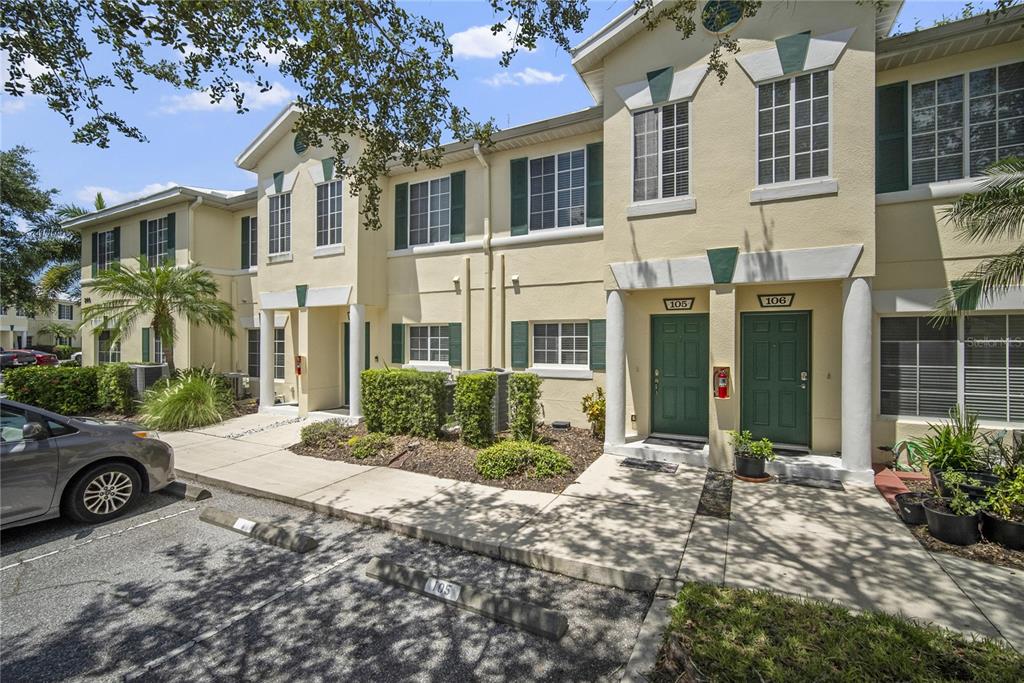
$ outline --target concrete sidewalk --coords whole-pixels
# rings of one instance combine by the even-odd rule
[[[1024,653],[1024,622],[1013,606],[1024,604],[1024,580],[1019,572],[929,553],[919,544],[873,487],[850,485],[838,491],[792,485],[735,483],[730,520],[696,514],[706,470],[682,464],[674,475],[621,467],[618,456],[603,455],[560,494],[510,490],[381,467],[364,466],[295,455],[284,446],[296,442],[305,420],[280,423],[281,416],[245,417],[244,429],[226,423],[213,433],[184,432],[161,435],[176,448],[176,469],[180,476],[296,505],[529,566],[628,590],[653,591],[661,579],[702,581],[746,588],[762,588],[816,599],[835,600],[854,608],[897,612],[962,631],[1004,639]]]

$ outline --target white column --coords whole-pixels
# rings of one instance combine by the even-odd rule
[[[613,446],[625,444],[625,318],[623,294],[620,290],[607,291],[606,308],[606,410],[605,445]]]
[[[274,310],[262,309],[260,316],[260,356],[259,360],[260,384],[260,405],[261,411],[265,411],[274,405],[274,324],[275,314]]]
[[[845,469],[853,471],[871,470],[872,456],[872,305],[871,285],[866,278],[853,278],[844,282],[842,329],[841,436],[842,465]]]
[[[365,304],[350,304],[349,309],[349,336],[348,343],[349,365],[349,385],[350,389],[349,406],[349,416],[355,418],[362,417],[361,402],[361,373],[363,369],[364,355],[364,344]]]

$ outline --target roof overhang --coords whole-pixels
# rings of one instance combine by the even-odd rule
[[[60,224],[66,229],[79,230],[100,223],[107,223],[143,211],[151,211],[162,207],[202,198],[204,205],[230,210],[241,209],[254,204],[256,200],[256,188],[251,188],[243,192],[231,192],[211,190],[186,186],[176,186],[166,190],[64,221]]]
[[[300,114],[300,108],[294,103],[290,103],[284,107],[256,137],[235,159],[236,166],[250,171],[254,170],[259,159],[285,136],[291,132]]]

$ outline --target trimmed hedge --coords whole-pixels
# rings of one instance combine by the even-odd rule
[[[302,427],[300,434],[300,439],[303,446],[320,449],[335,448],[348,440],[351,429],[339,419],[330,419],[325,421],[315,422]]]
[[[497,387],[497,376],[493,373],[460,374],[456,380],[455,393],[455,417],[461,428],[461,441],[474,447],[485,447],[494,441],[493,402]]]
[[[88,412],[99,408],[98,389],[99,367],[58,366],[32,366],[23,368],[9,369],[4,372],[4,389],[9,399],[66,415],[74,415]]]
[[[100,408],[108,409],[126,415],[133,413],[135,391],[132,379],[132,371],[127,363],[111,363],[98,366],[98,390],[97,399]]]
[[[503,441],[478,452],[474,465],[476,470],[483,478],[491,480],[503,479],[525,473],[529,478],[544,478],[566,473],[572,470],[572,462],[567,456],[557,451],[550,446],[530,441]]]
[[[508,378],[509,408],[509,425],[512,439],[531,441],[535,439],[537,419],[539,415],[540,405],[539,401],[541,394],[540,387],[542,380],[538,375],[530,373],[514,373]]]
[[[372,369],[361,372],[363,410],[368,431],[393,435],[404,434],[426,437],[432,437],[439,434],[444,423],[445,374],[402,369]]]
[[[370,457],[374,457],[391,448],[391,444],[390,437],[384,434],[372,432],[362,436],[353,436],[347,441],[350,451],[352,457],[362,460]]]

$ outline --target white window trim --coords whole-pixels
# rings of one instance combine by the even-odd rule
[[[450,360],[451,345],[450,330],[450,323],[432,322],[434,323],[416,323],[407,325],[405,333],[405,341],[409,350],[409,361],[408,366],[415,368],[419,366],[432,369],[442,369],[446,368],[451,371]],[[430,343],[431,337],[429,327],[435,327],[444,328],[448,333],[448,339],[449,345],[447,351],[449,356],[449,360],[440,361],[420,360],[414,360],[411,358],[412,354],[412,330],[415,328],[427,328],[427,355],[429,359],[431,348]]]
[[[565,228],[553,228],[539,230],[521,235],[512,236],[496,237],[491,240],[491,246],[495,248],[537,243],[574,240],[582,240],[604,236],[604,225],[599,226],[581,226]]]
[[[391,250],[387,252],[387,257],[392,258],[397,257],[427,255],[472,251],[483,248],[483,240],[468,240],[464,242],[446,243],[438,243],[422,245],[416,245],[397,250]],[[492,244],[496,244],[497,240],[492,240]]]
[[[542,234],[558,230],[577,230],[586,229],[586,210],[588,194],[586,177],[588,161],[587,146],[585,142],[582,147],[576,146],[567,147],[551,153],[533,157],[527,157],[527,234],[515,236],[520,239],[532,234]],[[582,150],[584,157],[584,166],[583,201],[584,219],[582,224],[575,226],[569,225],[560,227],[557,222],[558,207],[557,198],[558,191],[557,184],[557,157],[562,154],[569,154]],[[530,216],[532,212],[532,193],[530,189],[530,162],[534,160],[543,159],[549,157],[555,157],[555,223],[552,228],[544,228],[532,229],[530,225]]]
[[[778,199],[804,197],[838,192],[838,182],[835,177],[834,156],[834,134],[835,130],[834,93],[835,72],[833,67],[825,67],[789,74],[780,77],[757,82],[754,89],[755,96],[754,117],[754,187],[751,192],[751,203]],[[823,70],[829,73],[828,102],[828,175],[795,180],[795,79],[803,75],[812,75]],[[784,81],[790,80],[790,126],[789,130],[790,144],[790,180],[781,182],[761,184],[759,176],[759,115],[758,90],[761,85]],[[835,185],[834,189],[812,192],[800,191],[806,190],[805,185],[814,181],[821,181]],[[785,193],[790,188],[794,188],[790,194]]]
[[[565,375],[573,379],[585,378],[577,376],[585,371],[592,377],[592,372],[590,368],[590,321],[581,319],[566,319],[562,320],[543,320],[529,321],[529,346],[528,350],[531,363],[529,371],[537,370],[538,374],[547,373],[541,376],[554,377]],[[561,354],[561,324],[585,324],[587,328],[587,364],[573,363],[569,364],[557,363],[534,363],[535,355],[535,325],[559,325],[559,333],[558,337],[559,343],[558,353]]]
[[[345,247],[342,242],[315,247],[314,246],[313,254],[314,258],[319,258],[329,256],[345,254]]]
[[[119,254],[113,254],[113,247],[110,245],[111,257],[104,263],[100,257],[105,254],[107,247],[106,242],[112,242],[115,228],[106,230],[99,231],[97,239],[97,261],[96,265],[98,270],[103,270],[108,268],[119,259]]]
[[[330,255],[336,253],[344,253],[344,197],[344,184],[342,178],[333,178],[314,185],[314,257],[321,255]],[[318,198],[319,188],[335,182],[339,183],[339,200],[341,203],[339,210],[341,221],[339,228],[341,233],[341,238],[336,242],[329,242],[323,245],[316,245],[317,239],[318,228],[315,221],[319,218],[318,209]],[[342,247],[342,252],[328,251],[332,248],[335,248],[340,246]],[[331,231],[328,230],[328,237]]]
[[[813,178],[761,186],[753,188],[750,193],[750,203],[756,203],[772,201],[782,199],[819,196],[824,195],[837,194],[839,189],[838,180],[832,177]]]
[[[425,180],[415,181],[409,181],[406,203],[406,214],[407,218],[406,237],[407,248],[428,247],[447,244],[451,243],[451,174],[433,177]],[[447,240],[429,241],[430,229],[429,223],[430,205],[430,190],[429,186],[431,182],[445,179],[449,178],[449,191],[448,189],[449,201],[447,210],[448,216],[448,221],[449,237]],[[427,187],[427,199],[428,201],[427,212],[428,223],[427,228],[427,242],[420,244],[413,245],[411,242],[412,218],[411,206],[412,192],[412,186],[426,183]]]
[[[664,213],[695,210],[693,154],[694,127],[692,97],[664,102],[630,111],[630,179],[629,196],[631,200],[627,207],[627,217],[652,215]],[[669,198],[661,197],[662,188],[661,184],[662,170],[661,119],[660,112],[662,107],[686,102],[688,111],[688,194]],[[636,201],[632,200],[635,183],[635,115],[654,109],[659,112],[658,121],[658,178],[657,185],[659,197],[657,199]],[[678,203],[682,208],[670,206]]]
[[[292,252],[291,248],[292,238],[291,221],[292,214],[291,191],[283,192],[268,195],[268,218],[267,223],[268,237],[267,241],[268,253],[268,263],[274,263],[284,261],[290,261]],[[272,224],[270,206],[270,199],[276,197],[281,197],[289,194],[289,207],[288,236],[289,250],[278,252],[269,252],[272,244],[271,234]],[[287,258],[280,258],[276,259],[273,257],[282,257],[287,255]],[[278,241],[281,241],[280,236]]]
[[[424,372],[440,372],[452,374],[452,367],[446,362],[413,361],[402,365],[402,369],[412,369]]]
[[[593,372],[588,366],[578,365],[564,365],[538,364],[527,367],[526,372],[536,374],[540,377],[554,379],[578,379],[588,380],[593,378]]]

